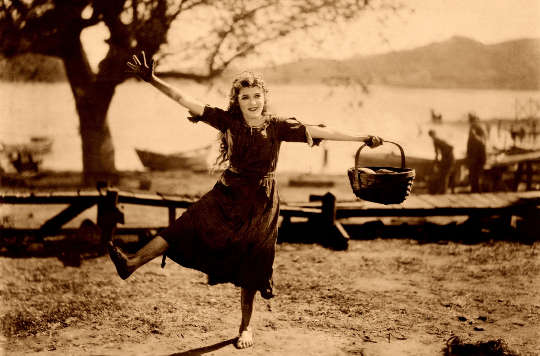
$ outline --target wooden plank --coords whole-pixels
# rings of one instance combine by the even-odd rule
[[[384,206],[388,209],[392,209],[397,210],[404,209],[404,207],[403,203],[399,204],[387,204]]]
[[[39,229],[39,235],[43,237],[52,235],[58,232],[58,231],[63,225],[71,220],[77,216],[82,212],[87,209],[96,204],[96,202],[90,201],[85,201],[76,203],[70,205],[59,213],[45,222]]]
[[[497,193],[499,194],[506,198],[512,205],[515,204],[520,201],[521,197],[524,196],[524,195],[519,192],[500,192],[502,193]],[[540,197],[540,192],[537,192],[537,196]]]
[[[100,198],[97,194],[81,196],[74,194],[62,194],[58,193],[54,194],[49,193],[43,194],[35,194],[32,193],[28,194],[19,194],[3,195],[0,199],[0,203],[5,204],[69,204],[87,202],[92,202],[97,203]]]
[[[406,209],[423,209],[432,208],[432,204],[427,202],[419,197],[418,195],[412,195],[407,198],[403,204],[403,208]]]
[[[493,204],[490,206],[495,207],[509,206],[511,205],[517,200],[515,195],[511,194],[511,195],[496,193],[482,193],[482,196],[486,199],[488,200]]]
[[[187,208],[193,204],[195,200],[178,197],[168,197],[164,198],[156,195],[127,195],[122,192],[118,199],[119,203],[139,205],[144,205],[160,207],[164,207]]]
[[[438,202],[434,196],[426,194],[421,194],[423,195],[418,195],[418,198],[422,200],[427,203],[430,207],[432,209],[438,206]]]
[[[449,194],[447,197],[453,207],[457,208],[461,208],[468,207],[468,205],[464,199],[463,200],[463,195],[465,194]]]
[[[469,203],[470,201],[471,206],[478,207],[482,207],[486,208],[490,207],[491,203],[488,199],[484,198],[481,193],[472,193],[465,196],[464,197]]]
[[[297,217],[316,217],[320,215],[321,213],[321,209],[313,208],[292,207],[285,205],[281,205],[280,208],[280,213],[282,216]]]
[[[526,191],[522,192],[513,193],[515,194],[520,198],[531,199],[540,198],[540,191]]]
[[[321,203],[319,202],[289,202],[281,201],[281,204],[291,207],[298,207],[313,208],[317,208],[321,206]]]
[[[375,203],[370,203],[366,201],[362,200],[356,200],[358,201],[350,202],[338,202],[337,205],[338,210],[342,208],[345,209],[368,209],[368,208],[373,206],[374,204]]]
[[[454,203],[451,200],[449,196],[449,194],[441,194],[439,195],[434,195],[434,199],[435,198],[437,202],[436,207],[454,207]]]
[[[493,193],[493,194],[502,199],[506,199],[508,203],[513,204],[520,200],[521,195],[517,192],[495,192],[497,193]]]

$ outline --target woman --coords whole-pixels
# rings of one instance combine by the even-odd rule
[[[228,162],[228,166],[212,190],[189,208],[169,227],[161,232],[136,253],[129,256],[111,242],[108,247],[110,256],[121,278],[126,279],[139,267],[156,257],[163,254],[183,266],[199,270],[207,274],[209,284],[232,282],[241,288],[241,305],[242,317],[236,346],[241,349],[253,346],[253,334],[249,327],[255,294],[258,290],[262,297],[267,299],[272,297],[272,266],[274,258],[279,212],[279,202],[275,177],[275,170],[281,141],[312,142],[324,139],[368,142],[371,148],[382,144],[382,138],[371,136],[350,135],[315,126],[308,128],[295,119],[283,119],[270,115],[266,111],[267,90],[261,78],[249,72],[243,73],[233,82],[228,111],[203,105],[160,79],[154,74],[154,61],[148,65],[143,51],[139,57],[135,56],[127,64],[129,71],[140,77],[189,110],[193,122],[202,121],[221,131],[221,163]]]

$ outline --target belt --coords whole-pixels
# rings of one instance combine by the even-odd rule
[[[233,173],[242,176],[251,177],[255,177],[259,179],[274,179],[275,177],[275,171],[268,172],[263,175],[258,174],[260,173],[253,172],[249,172],[243,171],[235,167],[231,166],[226,170],[228,170]]]

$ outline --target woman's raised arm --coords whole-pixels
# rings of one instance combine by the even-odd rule
[[[313,139],[321,139],[337,141],[351,141],[364,142],[370,147],[376,147],[383,144],[383,139],[377,136],[369,135],[350,134],[326,127],[316,126],[309,126],[308,129]]]
[[[153,58],[148,65],[144,51],[141,51],[140,57],[133,55],[132,60],[127,62],[128,72],[133,73],[143,80],[149,83],[168,96],[189,110],[192,114],[201,115],[204,110],[204,105],[195,99],[184,94],[181,91],[167,83],[155,75],[155,63]]]

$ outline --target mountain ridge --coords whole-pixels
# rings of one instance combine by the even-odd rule
[[[359,83],[363,86],[371,84],[423,88],[460,88],[485,89],[540,90],[540,38],[521,38],[487,45],[470,38],[462,36],[455,36],[443,41],[430,43],[415,48],[365,56],[355,56],[342,60],[308,58],[294,62],[258,69],[268,82],[304,84],[326,83],[333,80]],[[0,56],[0,80],[11,81],[37,81],[52,82],[65,80],[65,73],[61,61],[56,58],[30,54],[8,59]],[[226,71],[228,74],[238,71],[232,68]]]
[[[487,45],[464,36],[455,36],[445,41],[432,43],[415,48],[365,56],[356,56],[342,60],[316,59],[312,58],[260,69],[265,78],[270,81],[281,82],[297,82],[312,83],[324,81],[333,78],[348,78],[368,84],[377,84],[410,87],[443,88],[503,89],[534,90],[540,89],[540,38],[522,38]]]

